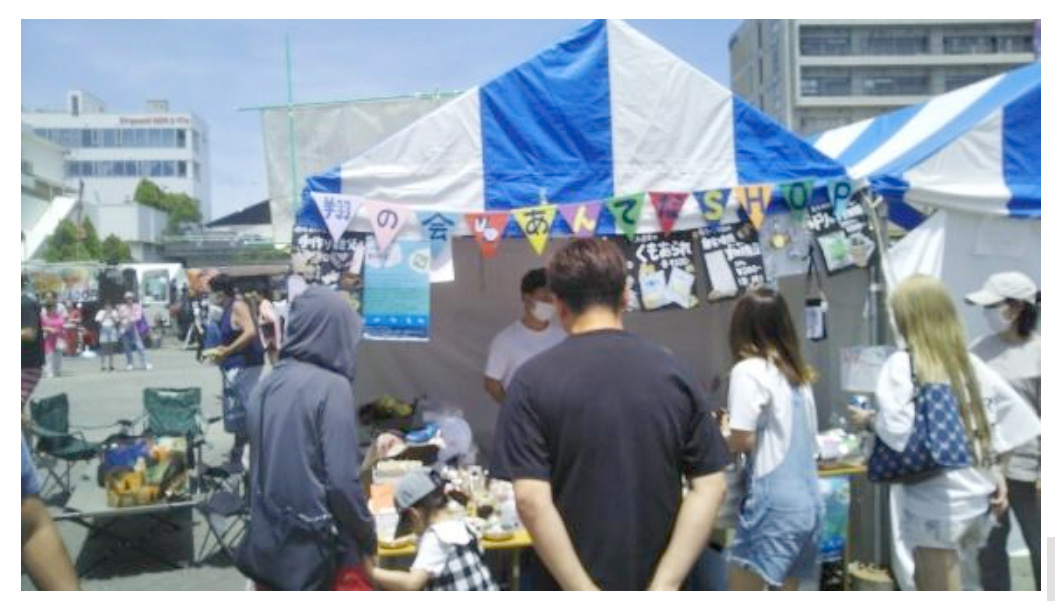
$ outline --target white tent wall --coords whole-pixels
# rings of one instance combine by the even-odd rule
[[[335,166],[337,161],[355,157],[425,115],[453,99],[454,93],[444,94],[295,106],[293,111],[296,159],[295,172],[301,191],[303,177],[325,171]],[[293,224],[293,171],[288,110],[285,106],[262,110],[262,132],[274,237],[276,243],[290,242]]]
[[[990,332],[980,308],[969,306],[963,301],[965,295],[981,287],[990,274],[1008,271],[1019,271],[1029,275],[1040,287],[1041,281],[1041,220],[981,215],[957,211],[940,210],[891,249],[890,257],[892,277],[898,282],[915,273],[925,273],[941,278],[953,295],[970,341]]]
[[[489,345],[495,334],[522,314],[519,290],[520,279],[527,270],[546,265],[549,255],[566,243],[562,240],[552,241],[543,257],[533,254],[524,240],[505,240],[496,257],[484,260],[472,238],[459,238],[453,242],[456,277],[455,282],[432,284],[432,339],[429,343],[361,342],[356,392],[358,405],[388,393],[407,401],[425,395],[463,409],[484,459],[490,457],[498,408],[482,388],[483,370]],[[727,399],[727,378],[732,362],[728,345],[729,321],[734,300],[702,304],[695,309],[625,314],[626,329],[665,346],[689,366],[708,394],[713,408],[725,406]],[[868,329],[864,315],[869,271],[856,269],[825,280],[830,302],[828,341],[803,346],[809,362],[821,372],[821,379],[815,388],[821,428],[831,427],[844,412],[845,395],[839,388],[839,347],[868,343]],[[804,337],[804,276],[782,278],[778,286],[791,308],[799,335]],[[705,294],[700,279],[699,295]]]

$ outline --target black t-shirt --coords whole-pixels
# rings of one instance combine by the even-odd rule
[[[22,341],[22,369],[41,368],[44,362],[43,343],[43,336],[40,325],[40,309],[36,301],[23,294],[21,304],[21,328],[32,328],[36,330],[36,338],[31,341]]]
[[[515,373],[500,412],[495,453],[495,475],[504,479],[539,479],[551,482],[554,499],[582,564],[598,587],[615,590],[645,590],[667,545],[682,499],[681,475],[698,476],[721,471],[728,459],[723,439],[711,416],[708,402],[686,367],[657,345],[622,331],[606,330],[573,336],[529,361]],[[557,583],[538,561],[533,573],[536,589],[557,589]]]

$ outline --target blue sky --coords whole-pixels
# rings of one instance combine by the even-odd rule
[[[24,108],[61,108],[68,89],[85,89],[104,101],[110,111],[141,112],[147,99],[168,99],[173,112],[193,112],[208,124],[211,146],[212,196],[215,218],[265,198],[267,192],[258,112],[237,112],[237,108],[285,103],[287,96],[284,37],[291,37],[294,95],[297,103],[330,101],[468,88],[489,81],[579,27],[581,20],[528,20],[178,21],[23,21],[21,42],[21,101]],[[729,85],[727,42],[741,20],[631,20],[632,25],[725,86]]]

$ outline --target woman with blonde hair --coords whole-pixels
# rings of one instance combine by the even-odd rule
[[[889,357],[881,371],[875,396],[878,411],[850,408],[855,425],[871,428],[880,442],[896,452],[904,452],[916,427],[916,403],[937,402],[936,409],[957,411],[971,466],[938,469],[901,481],[904,491],[901,540],[914,551],[916,587],[921,590],[961,590],[961,566],[970,566],[998,517],[1002,516],[1008,507],[1006,488],[1000,465],[1006,453],[1038,435],[1040,423],[1032,408],[1016,391],[966,348],[965,334],[952,298],[943,283],[931,276],[915,275],[902,282],[889,299],[894,321],[906,348]]]
[[[779,294],[765,287],[747,292],[735,305],[730,328],[730,347],[736,363],[730,373],[727,440],[732,451],[747,454],[746,489],[741,495],[735,539],[731,552],[731,590],[797,589],[799,580],[815,574],[822,510],[818,487],[815,434],[817,430],[816,408],[810,387],[813,372],[805,365],[787,304]]]

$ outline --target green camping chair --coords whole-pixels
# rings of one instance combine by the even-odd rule
[[[207,423],[216,421],[217,417],[208,421],[204,419],[201,407],[201,389],[197,387],[188,388],[148,388],[143,391],[144,416],[145,420],[144,433],[155,436],[186,437],[188,441],[188,466],[191,473],[196,473],[196,465],[202,462],[202,446],[205,441],[204,431]],[[193,481],[197,489],[201,488],[198,478],[194,476]]]
[[[42,492],[53,482],[58,486],[62,495],[62,502],[65,503],[72,493],[71,471],[75,462],[91,460],[98,456],[102,448],[101,444],[87,442],[82,431],[71,430],[69,422],[70,407],[67,395],[62,393],[51,397],[31,401],[31,430],[38,438],[35,449],[38,459],[38,466],[46,471],[45,480],[42,484]]]

